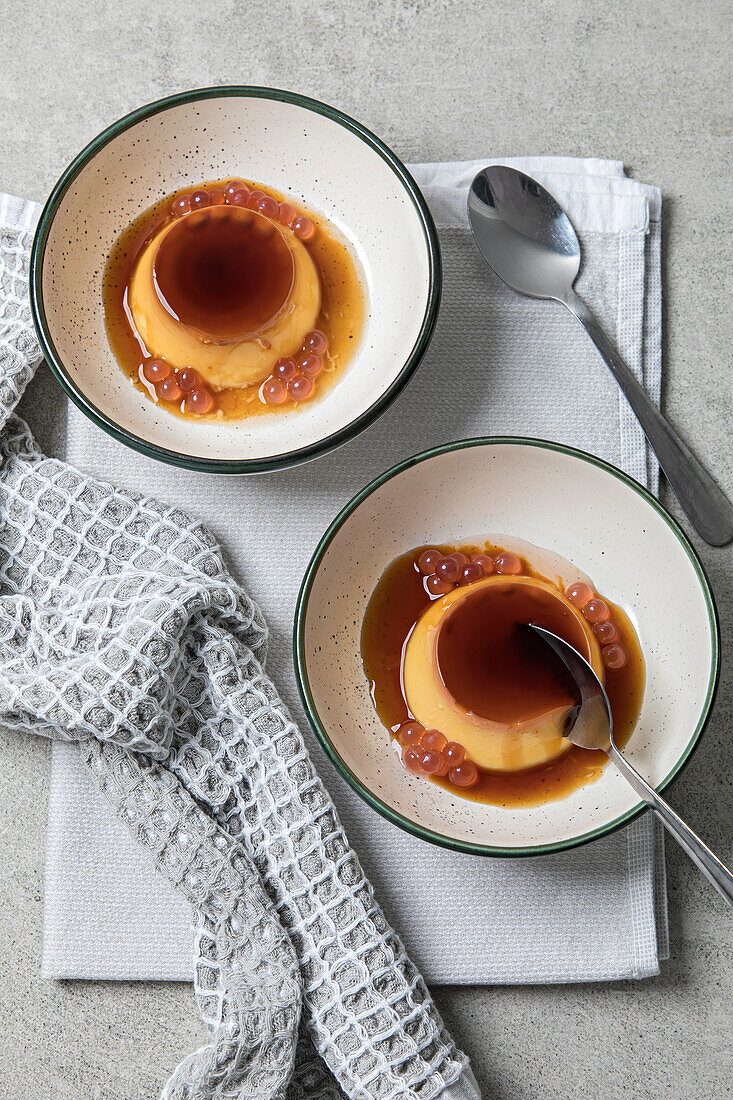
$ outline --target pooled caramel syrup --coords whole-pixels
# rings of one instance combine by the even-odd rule
[[[529,630],[521,630],[518,624],[536,621],[559,634],[587,657],[587,646],[569,613],[565,622],[558,610],[562,606],[548,594],[543,601],[537,589],[515,587],[501,604],[501,597],[481,599],[475,598],[456,603],[453,643],[437,647],[440,670],[449,691],[461,705],[495,721],[512,721],[524,711],[537,714],[537,702],[575,702],[577,693],[559,658]],[[419,549],[397,558],[383,574],[367,606],[361,637],[362,659],[376,710],[385,727],[394,735],[401,724],[414,719],[403,692],[402,675],[403,650],[413,627],[431,601],[416,563]],[[516,773],[494,772],[478,767],[479,779],[474,787],[457,790],[443,779],[431,779],[465,798],[506,807],[531,806],[562,798],[599,777],[607,760],[606,753],[572,746],[559,760]],[[629,659],[621,670],[606,669],[606,691],[612,708],[615,741],[622,747],[630,736],[640,713],[644,686],[644,664],[637,636],[625,612],[606,599]],[[487,546],[438,547],[446,555],[458,549],[469,555],[480,551],[496,556],[503,548]],[[546,580],[527,563],[523,560],[523,574]]]
[[[281,202],[291,202],[316,225],[316,236],[304,243],[317,267],[321,283],[321,310],[315,326],[326,334],[329,344],[326,369],[317,381],[317,393],[313,400],[318,400],[332,389],[341,377],[358,346],[367,314],[364,284],[354,257],[335,229],[323,218],[274,189],[252,181],[245,181],[249,189],[257,189]],[[192,191],[188,186],[166,196],[140,215],[118,238],[106,266],[103,281],[103,298],[106,332],[112,351],[122,369],[145,398],[151,400],[149,389],[141,383],[138,372],[142,359],[150,354],[131,323],[127,305],[129,285],[139,256],[147,243],[165,223],[172,221],[171,206],[176,198]],[[206,419],[237,419],[264,414],[292,413],[294,406],[289,401],[280,406],[265,404],[259,398],[259,384],[243,388],[226,388],[216,391],[216,411]],[[223,188],[226,180],[204,182],[203,187]],[[177,404],[166,404],[165,409],[174,415],[182,415]]]
[[[438,667],[447,691],[463,709],[495,722],[510,724],[523,722],[535,715],[576,703],[578,694],[573,680],[560,657],[525,625],[531,621],[559,635],[587,658],[588,648],[581,628],[566,607],[546,591],[511,582],[511,577],[506,585],[485,588],[460,601],[447,613],[439,630],[436,651]]]
[[[178,321],[206,336],[224,340],[244,339],[273,319],[285,303],[293,284],[294,264],[292,254],[279,230],[268,218],[252,211],[230,206],[217,206],[192,212],[178,220],[159,245],[154,264],[154,278],[159,298]]]

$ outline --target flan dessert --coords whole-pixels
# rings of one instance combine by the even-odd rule
[[[199,418],[232,419],[264,412],[291,411],[330,390],[357,348],[364,317],[364,297],[360,274],[348,248],[325,220],[305,212],[275,193],[240,180],[228,180],[171,195],[144,214],[121,236],[107,266],[104,282],[105,314],[109,339],[120,365],[145,395],[171,412]]]
[[[421,547],[393,562],[380,580],[368,604],[362,631],[362,659],[378,714],[390,732],[406,770],[431,779],[464,796],[501,805],[531,805],[563,797],[582,784],[597,779],[607,758],[601,753],[577,748],[564,735],[575,717],[579,703],[577,688],[561,660],[526,624],[541,625],[567,640],[591,665],[607,689],[619,741],[624,744],[637,720],[643,694],[644,666],[639,643],[627,614],[597,593],[591,581],[565,560],[525,543],[499,536],[459,546]]]

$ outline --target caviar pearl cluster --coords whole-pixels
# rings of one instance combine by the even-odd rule
[[[294,356],[281,357],[276,363],[271,374],[263,383],[259,391],[261,400],[266,404],[279,405],[288,400],[301,401],[309,399],[315,391],[315,381],[325,370],[325,357],[328,350],[328,341],[326,336],[321,330],[313,330],[306,334],[298,353]]]
[[[242,180],[232,179],[222,188],[217,187],[196,189],[192,192],[180,194],[176,197],[171,206],[171,212],[174,217],[181,217],[193,211],[221,205],[229,205],[252,210],[280,223],[293,231],[298,238],[304,241],[310,240],[315,235],[315,225],[309,217],[298,213],[293,205],[286,202],[280,203],[272,196],[258,189],[250,190]]]
[[[445,555],[437,549],[425,549],[417,559],[417,567],[424,577],[424,587],[430,596],[435,597],[444,595],[457,587],[472,584],[493,573],[508,575],[519,575],[524,571],[521,559],[514,553],[503,551],[494,558],[485,553],[477,553],[470,556],[457,550]]]
[[[138,370],[139,377],[154,400],[175,404],[180,403],[181,411],[188,414],[205,415],[214,409],[215,401],[212,391],[193,367],[175,368],[165,359],[145,359]]]
[[[622,669],[628,662],[628,653],[620,643],[620,632],[612,617],[608,604],[594,592],[586,582],[577,582],[567,589],[566,596],[581,612],[585,618],[592,626],[592,630],[602,647],[601,652],[604,665],[607,669],[614,671]]]
[[[414,774],[426,776],[446,777],[451,784],[460,788],[469,788],[475,785],[478,780],[478,771],[475,764],[467,758],[464,747],[457,742],[448,741],[442,733],[435,729],[427,729],[420,723],[413,720],[402,724],[397,731],[396,738],[402,749],[401,759],[406,769]]]

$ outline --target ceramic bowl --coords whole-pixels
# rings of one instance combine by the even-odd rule
[[[248,473],[291,465],[316,456],[348,440],[374,420],[398,393],[422,358],[433,329],[440,297],[440,253],[433,221],[419,189],[397,157],[362,125],[329,106],[288,92],[254,87],[226,87],[188,91],[143,107],[110,126],[75,158],[55,187],[40,217],[31,260],[31,302],[35,324],[46,359],[69,395],[92,420],[122,442],[149,455],[177,465],[220,472]],[[196,422],[175,417],[142,397],[118,366],[107,341],[101,300],[104,265],[120,232],[154,201],[184,186],[229,176],[250,178],[269,185],[325,215],[347,241],[362,268],[368,302],[368,316],[361,344],[338,385],[325,397],[290,413],[234,422]]]
[[[530,808],[507,809],[463,799],[405,770],[373,708],[360,657],[360,630],[367,602],[382,572],[395,557],[417,546],[499,533],[515,536],[560,554],[590,576],[602,592],[625,609],[637,629],[646,662],[646,686],[640,719],[626,749],[633,765],[660,791],[680,771],[699,739],[713,701],[719,669],[719,633],[713,598],[700,562],[683,532],[658,502],[636,482],[602,460],[564,446],[534,440],[491,438],[452,443],[409,459],[376,479],[346,506],[325,533],[302,583],[295,624],[295,656],[301,694],[315,731],[336,768],[372,807],[400,827],[439,845],[493,856],[517,856],[560,851],[600,836],[632,820],[645,807],[611,764],[598,780],[561,800]]]

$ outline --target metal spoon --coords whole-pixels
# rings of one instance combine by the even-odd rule
[[[599,325],[585,302],[574,292],[573,285],[578,274],[581,257],[579,241],[570,220],[550,193],[530,177],[509,166],[493,166],[483,169],[473,180],[468,197],[468,216],[478,248],[495,273],[514,290],[532,297],[558,300],[568,307],[589,334],[632,407],[677,497],[698,533],[711,545],[722,546],[733,540],[733,506],[647,395]]]
[[[631,765],[617,748],[613,739],[613,721],[608,699],[603,686],[591,667],[575,649],[555,634],[535,624],[528,625],[556,652],[568,669],[580,692],[581,700],[574,723],[563,735],[574,744],[584,748],[604,751],[636,792],[658,815],[668,830],[729,904],[733,908],[733,874]]]

